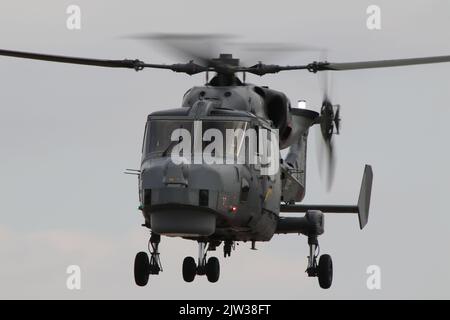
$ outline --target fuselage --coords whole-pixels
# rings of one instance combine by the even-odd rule
[[[282,169],[267,170],[267,163],[248,161],[253,152],[258,160],[267,146],[271,156],[279,163],[279,149],[288,138],[290,127],[290,104],[284,94],[265,88],[240,83],[232,86],[215,86],[209,85],[192,88],[185,94],[181,108],[156,112],[149,115],[147,120],[143,148],[139,189],[140,200],[147,227],[159,234],[199,240],[199,239],[243,241],[269,241],[276,230],[282,194]],[[264,137],[260,132],[268,133],[269,138],[266,146],[260,142]],[[216,162],[206,161],[205,151],[213,155]],[[183,155],[182,161],[173,161],[174,149],[177,155]],[[230,130],[242,133],[231,137],[227,135]],[[239,162],[239,157],[244,151],[247,156],[244,161]],[[223,137],[222,145],[216,145],[219,136]],[[276,149],[271,141],[276,133]],[[256,132],[256,141],[251,139],[252,132]],[[211,138],[211,131],[217,135]],[[187,156],[184,149],[189,149]],[[234,162],[228,160],[233,158]]]

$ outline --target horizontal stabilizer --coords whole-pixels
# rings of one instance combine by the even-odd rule
[[[354,213],[358,214],[360,228],[363,229],[367,223],[368,219],[371,195],[373,176],[372,169],[370,165],[366,165],[364,172],[359,196],[357,205],[319,205],[297,204],[289,204],[280,206],[280,212],[306,212],[310,210],[318,210],[325,213]]]

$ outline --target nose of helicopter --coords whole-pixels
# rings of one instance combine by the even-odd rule
[[[181,164],[177,165],[167,159],[152,159],[151,163],[145,165],[141,175],[142,200],[145,209],[144,214],[151,225],[153,231],[160,234],[178,236],[208,236],[215,232],[217,222],[232,218],[237,204],[240,190],[239,169],[232,165]]]

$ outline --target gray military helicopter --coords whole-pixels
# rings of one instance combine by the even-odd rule
[[[334,63],[325,61],[299,65],[268,65],[260,62],[250,66],[241,66],[240,61],[229,54],[221,54],[218,58],[202,59],[201,63],[193,62],[174,64],[151,64],[138,60],[102,60],[4,50],[0,50],[0,55],[5,56],[83,65],[140,70],[147,68],[158,68],[191,75],[205,72],[207,76],[206,84],[192,88],[185,94],[180,108],[150,113],[147,119],[143,144],[141,168],[137,170],[128,169],[128,173],[138,175],[140,207],[145,221],[143,225],[151,230],[149,245],[150,258],[146,252],[139,252],[136,256],[134,266],[135,283],[142,287],[148,283],[149,275],[156,275],[163,270],[160,259],[159,245],[161,236],[178,237],[198,242],[198,258],[186,257],[181,268],[184,281],[192,282],[197,275],[205,275],[210,282],[217,282],[220,274],[219,260],[215,257],[207,258],[207,252],[216,250],[223,243],[224,257],[229,257],[237,242],[250,242],[253,250],[257,241],[270,241],[275,234],[301,234],[307,237],[309,252],[306,272],[309,277],[318,277],[320,288],[329,288],[332,284],[333,266],[331,257],[326,254],[319,256],[318,236],[324,233],[324,213],[352,213],[358,215],[360,229],[364,228],[368,220],[373,175],[371,165],[365,165],[358,202],[354,205],[313,205],[301,203],[305,195],[307,145],[309,129],[315,125],[320,126],[322,136],[328,150],[328,162],[331,167],[333,160],[332,136],[340,130],[339,105],[334,104],[326,94],[319,112],[292,106],[284,93],[266,87],[245,82],[245,74],[263,75],[295,70],[304,70],[314,73],[326,71],[338,71],[450,62],[450,56],[443,56],[407,59],[342,63]],[[194,134],[197,129],[202,133],[211,128],[225,134],[226,129],[250,128],[277,132],[277,151],[289,148],[287,156],[280,160],[278,170],[271,174],[263,175],[264,164],[174,163],[170,155],[182,138],[172,139],[173,130],[181,129]],[[231,150],[233,158],[239,151],[239,146],[245,145],[245,137],[242,143],[233,143]],[[294,213],[305,212],[303,217],[283,216],[279,213]],[[215,149],[215,155],[220,158],[225,156],[225,152]],[[200,122],[203,126],[199,130],[195,124]],[[257,156],[261,152],[258,143]],[[209,80],[211,71],[215,75]],[[243,81],[237,76],[242,73]]]

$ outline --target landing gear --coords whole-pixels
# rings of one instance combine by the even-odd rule
[[[152,233],[150,238],[149,245],[149,250],[151,255],[150,262],[150,274],[154,274],[156,275],[163,271],[162,266],[160,259],[160,254],[158,250],[160,239],[161,238],[159,234]]]
[[[149,275],[152,274],[156,275],[163,271],[162,266],[160,259],[160,254],[158,248],[160,241],[160,235],[152,233],[149,242],[150,260],[147,252],[140,252],[136,255],[134,265],[134,275],[135,281],[138,286],[143,286],[147,285],[149,279]]]
[[[326,289],[330,288],[332,283],[333,273],[333,269],[332,260],[330,255],[325,254],[325,255],[320,256],[318,267],[318,278],[320,287]]]
[[[194,280],[197,273],[197,268],[194,257],[184,257],[182,269],[183,277],[184,281],[188,282],[192,282]]]
[[[230,257],[232,249],[234,249],[234,242],[230,240],[228,240],[224,242],[224,257]]]
[[[207,263],[206,266],[206,275],[209,282],[214,283],[218,281],[220,276],[220,265],[219,261],[216,257],[213,257],[209,258]]]
[[[136,255],[134,265],[134,273],[135,281],[138,286],[144,286],[148,283],[149,275],[149,271],[150,265],[148,256],[146,252],[140,252]]]
[[[330,288],[332,283],[333,275],[333,266],[331,256],[327,254],[322,255],[319,259],[319,263],[317,263],[317,260],[319,248],[317,236],[308,236],[308,242],[310,249],[310,253],[308,257],[308,266],[306,271],[309,277],[318,277],[319,284],[321,288],[326,289]]]
[[[182,272],[183,278],[186,282],[192,282],[195,278],[196,275],[206,275],[209,282],[217,282],[220,276],[220,265],[219,261],[216,257],[212,257],[207,260],[207,244],[204,242],[199,242],[199,253],[197,265],[193,257],[186,257],[183,262]]]

